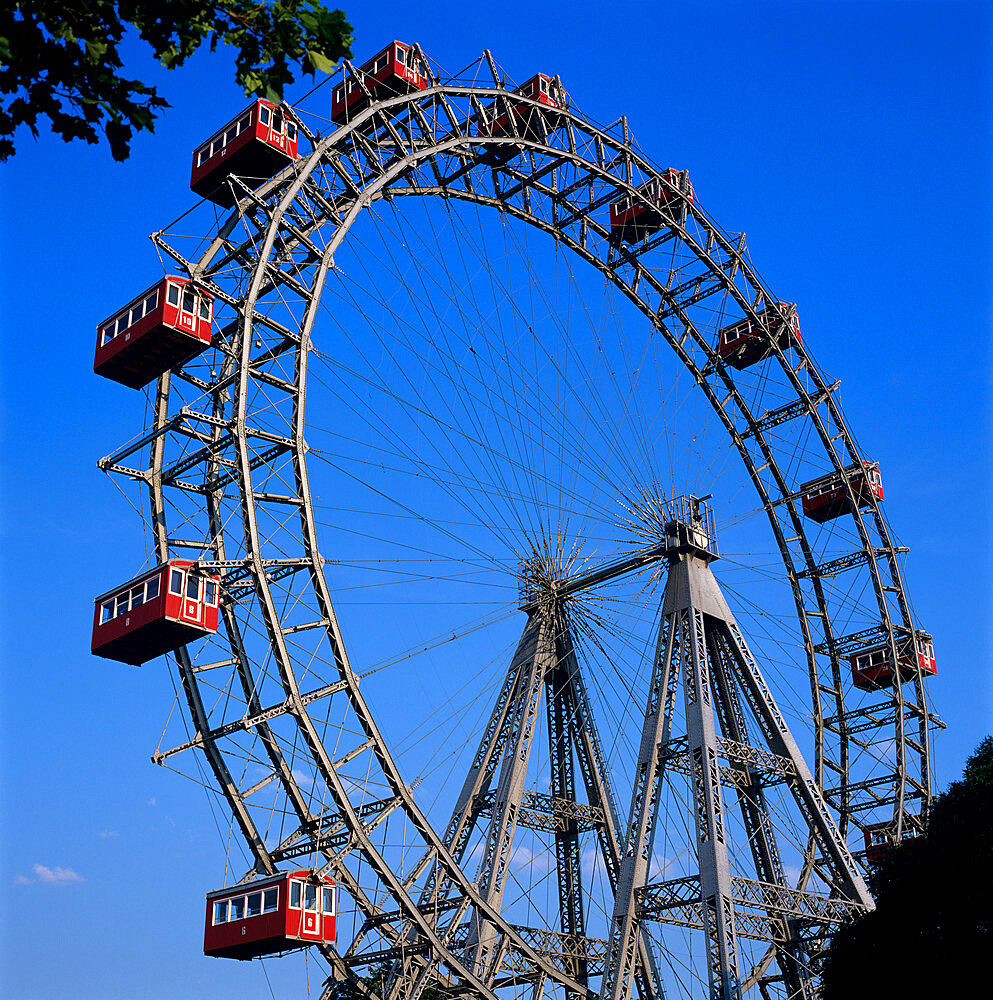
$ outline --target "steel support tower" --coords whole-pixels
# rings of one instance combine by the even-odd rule
[[[711,1000],[734,1000],[742,995],[736,940],[742,935],[754,936],[755,922],[766,925],[767,940],[779,942],[774,954],[790,996],[810,997],[813,949],[804,928],[821,921],[829,910],[872,908],[871,897],[725,600],[709,565],[718,557],[712,515],[700,499],[691,497],[673,505],[673,515],[666,525],[665,553],[669,564],[657,650],[634,783],[602,992],[604,1000],[628,1000],[632,993],[639,935],[646,918],[703,927],[706,943]],[[687,776],[696,835],[697,872],[685,878],[649,884],[647,879],[658,817],[659,789],[667,768]],[[828,895],[807,892],[789,885],[780,858],[775,825],[762,788],[770,771],[775,780],[785,782],[819,852],[818,877],[830,890]],[[733,789],[747,843],[731,843],[724,788]],[[685,733],[672,733],[676,695],[682,686]],[[754,879],[733,872],[730,857],[751,856]],[[749,736],[749,730],[760,733],[764,746]]]

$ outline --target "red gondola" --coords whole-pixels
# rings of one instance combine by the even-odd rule
[[[132,388],[140,388],[166,371],[181,366],[207,349],[212,337],[212,295],[189,286],[189,279],[170,275],[149,288],[121,311],[98,326],[93,372]]]
[[[779,302],[777,307],[769,306],[757,313],[757,322],[747,317],[720,330],[719,335],[718,350],[725,363],[739,370],[765,359],[774,353],[774,344],[784,350],[797,344],[801,341],[800,327],[795,303]],[[782,322],[780,311],[787,313],[787,323]]]
[[[425,65],[414,46],[400,41],[395,41],[358,70],[366,87],[375,98],[383,99],[426,89],[431,82]],[[341,125],[366,107],[367,99],[356,78],[352,76],[338,85],[332,90],[331,119],[334,124]]]
[[[278,106],[267,100],[259,99],[194,151],[190,186],[194,192],[223,207],[235,205],[235,196],[225,180],[232,173],[244,179],[253,188],[271,177],[297,157],[298,133],[295,123],[285,116]]]
[[[887,852],[891,843],[890,833],[891,825],[890,821],[867,826],[864,830],[865,856],[867,862],[874,864],[878,863]]]
[[[864,690],[875,690],[892,686],[894,673],[890,648],[888,643],[856,652],[849,657],[854,685]],[[932,636],[918,629],[913,637],[903,640],[897,662],[901,680],[911,680],[917,670],[924,676],[933,676],[937,670]]]
[[[851,485],[850,495],[843,478],[837,473],[811,480],[800,487],[800,491],[803,495],[803,513],[813,521],[825,522],[852,512],[852,499],[859,508],[872,507],[872,497],[883,501],[883,480],[879,472],[879,462],[864,462],[844,467]]]
[[[892,831],[893,827],[892,820],[869,825],[864,828],[865,857],[867,862],[877,864],[886,855],[893,843]],[[919,837],[922,832],[919,827],[906,824],[903,830],[903,841]]]
[[[297,870],[209,893],[206,898],[204,955],[245,960],[300,948],[314,943],[335,941],[337,916],[337,884],[328,877],[319,877],[309,870]]]
[[[546,139],[550,131],[558,126],[558,116],[539,111],[532,104],[511,102],[510,107],[517,132],[521,137],[541,143]],[[539,73],[515,89],[514,93],[530,98],[545,106],[565,110],[569,104],[569,96],[554,77]],[[489,108],[490,119],[480,123],[478,135],[503,136],[513,134],[508,113],[503,102],[497,102]],[[505,155],[513,155],[514,150],[508,149]]]
[[[96,598],[91,650],[94,654],[126,663],[137,665],[203,636],[216,633],[218,627],[219,577],[199,570],[191,560],[173,559]]]
[[[682,222],[686,203],[694,203],[694,192],[686,171],[679,171],[674,168],[667,168],[663,173],[667,184],[654,177],[639,187],[636,195],[628,195],[610,204],[610,231],[612,239],[635,243],[663,228],[667,217]]]

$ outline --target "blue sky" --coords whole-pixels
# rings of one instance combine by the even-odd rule
[[[990,591],[991,60],[993,7],[978,3],[743,3],[559,5],[546,17],[535,4],[508,3],[466,16],[464,6],[386,3],[350,11],[359,61],[394,38],[417,40],[431,57],[452,73],[488,49],[515,79],[557,71],[581,111],[604,124],[626,113],[642,148],[655,161],[689,168],[699,200],[726,229],[747,231],[752,260],[775,291],[800,305],[805,337],[823,368],[841,381],[843,409],[864,448],[883,465],[889,523],[910,552],[908,582],[916,613],[935,638],[940,673],[930,686],[934,706],[949,726],[935,748],[938,784],[946,785],[991,726]],[[194,203],[187,185],[190,150],[247,103],[234,86],[230,54],[203,55],[172,75],[149,68],[135,45],[128,71],[153,76],[172,105],[152,136],[137,137],[129,162],[115,165],[106,149],[20,135],[18,156],[0,170],[2,388],[3,681],[0,690],[0,912],[5,923],[0,990],[12,998],[91,997],[269,996],[259,968],[204,959],[200,953],[203,892],[223,880],[224,830],[192,783],[149,763],[173,699],[163,660],[135,671],[88,655],[91,596],[136,572],[142,555],[136,517],[94,462],[143,425],[141,410],[121,390],[91,375],[94,325],[160,273],[149,235]]]

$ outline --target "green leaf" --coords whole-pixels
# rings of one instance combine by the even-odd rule
[[[177,61],[181,59],[181,53],[179,48],[175,45],[171,45],[161,51],[159,55],[159,63],[169,69],[173,69]]]
[[[307,50],[307,57],[311,64],[315,69],[325,73],[332,73],[338,63],[316,50]]]
[[[88,61],[92,63],[98,63],[103,60],[108,50],[108,43],[104,42],[96,42],[87,40],[85,43]]]

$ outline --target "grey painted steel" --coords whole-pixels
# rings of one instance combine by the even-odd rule
[[[815,746],[814,770],[802,779],[814,802],[825,787],[842,832],[882,805],[890,809],[895,837],[929,803],[931,715],[921,678],[897,682],[873,711],[847,709],[844,663],[821,579],[839,569],[866,574],[884,639],[895,659],[900,635],[914,628],[894,546],[877,503],[850,515],[863,545],[843,568],[837,560],[818,565],[788,469],[780,467],[772,427],[803,425],[822,448],[827,466],[849,484],[844,468],[863,457],[838,408],[835,383],[823,376],[802,345],[791,359],[773,343],[769,362],[795,390],[796,401],[769,413],[753,413],[736,384],[738,373],[722,364],[708,335],[695,327],[691,308],[713,294],[725,295],[749,318],[778,301],[753,272],[742,238],[727,236],[695,202],[684,202],[659,234],[636,247],[613,243],[603,219],[607,205],[652,176],[669,183],[631,144],[626,129],[598,128],[572,108],[554,110],[545,139],[475,134],[482,109],[508,98],[497,76],[491,86],[436,83],[425,91],[372,104],[349,125],[313,142],[312,150],[255,192],[234,181],[240,200],[198,259],[189,260],[158,233],[157,246],[239,318],[215,338],[219,362],[209,382],[181,370],[161,378],[149,433],[99,463],[103,469],[147,484],[158,560],[196,549],[232,583],[221,617],[231,656],[198,667],[182,649],[175,658],[196,736],[183,747],[201,749],[254,860],[246,878],[275,870],[275,862],[251,816],[251,797],[276,787],[299,824],[297,847],[309,842],[364,916],[363,928],[344,954],[323,948],[336,977],[377,959],[362,943],[370,932],[420,956],[413,995],[435,979],[461,983],[477,996],[495,996],[457,941],[468,906],[495,931],[494,953],[505,957],[508,974],[540,996],[552,981],[581,996],[585,987],[509,925],[460,868],[458,821],[445,837],[434,833],[401,775],[363,697],[345,651],[318,544],[306,464],[306,406],[310,334],[335,253],[359,214],[383,197],[449,197],[500,210],[547,233],[614,283],[656,328],[692,375],[728,433],[764,507],[792,590],[809,671]],[[415,891],[418,874],[399,876],[370,837],[375,825],[398,808],[423,842],[435,889]],[[231,670],[247,706],[243,722],[212,726],[200,688],[207,668]],[[312,810],[286,757],[282,723],[293,726],[333,800],[324,812]],[[260,702],[260,668],[248,650],[244,601],[258,608],[284,700]],[[363,813],[338,769],[362,754],[370,756],[388,793],[378,814]],[[344,698],[357,734],[353,745],[333,757],[312,720],[309,707]],[[316,614],[310,621],[285,622],[272,585],[292,573],[309,581]],[[241,733],[254,734],[264,749],[268,776],[238,781],[228,760],[228,744]],[[893,767],[849,782],[852,743],[864,748],[883,735],[895,742]],[[691,280],[664,281],[652,255],[672,239],[696,255],[700,270]],[[338,681],[306,691],[295,668],[318,643],[331,651]],[[269,316],[259,303],[276,289],[287,289],[305,305],[293,328]],[[352,854],[363,857],[393,909],[372,899],[345,862]],[[614,814],[596,765],[583,774],[590,802]],[[178,385],[189,386],[209,401],[210,412],[171,403]],[[774,714],[765,720],[781,755],[792,760],[792,749]],[[293,492],[274,492],[266,483],[289,460]],[[296,511],[296,528],[277,535],[268,511]],[[171,509],[200,504],[200,522],[180,519],[169,535]],[[624,970],[636,969],[640,936],[627,933]],[[751,677],[747,647],[735,640],[739,679]],[[746,693],[752,706],[770,703],[763,683],[754,681]],[[630,897],[635,881],[621,867],[618,896]],[[814,803],[811,822],[834,825],[824,805]],[[240,525],[222,513],[229,497],[237,498]],[[657,749],[644,748],[646,772],[655,772]],[[676,639],[670,631],[660,649],[657,668]],[[486,163],[485,152],[525,154]],[[540,117],[549,109],[515,94]],[[468,818],[472,804],[461,800],[455,814]],[[256,408],[262,399],[283,423]],[[706,739],[685,750],[701,749],[716,752]],[[292,374],[281,372],[283,358],[292,359]],[[411,180],[422,167],[433,180]],[[814,862],[814,844],[808,849],[806,873]],[[658,683],[672,686],[664,667]],[[587,762],[599,752],[586,743]]]
[[[554,663],[554,623],[547,615],[537,614],[530,619],[511,670],[517,677],[515,710],[509,718],[509,732],[505,744],[479,883],[480,894],[492,910],[501,911],[508,864],[513,848],[517,819],[524,793],[528,765],[544,682]],[[495,977],[500,946],[499,934],[482,911],[476,911],[470,931],[469,943],[474,949],[473,965],[480,978],[489,980]]]
[[[615,900],[603,994],[605,1000],[629,1000],[634,964],[633,942],[646,915],[668,922],[677,911],[675,922],[686,924],[688,911],[693,913],[693,926],[702,928],[707,944],[711,1000],[736,1000],[742,995],[737,943],[739,922],[747,932],[750,920],[738,921],[736,898],[764,903],[770,923],[789,914],[788,931],[765,922],[767,940],[779,946],[774,952],[791,997],[810,996],[811,964],[799,934],[799,919],[816,913],[819,923],[828,900],[789,887],[779,860],[774,829],[754,779],[734,781],[729,772],[763,754],[783,763],[785,780],[823,860],[817,872],[832,892],[845,900],[844,913],[873,908],[872,899],[723,596],[709,565],[714,559],[709,533],[702,531],[695,509],[688,518],[666,527],[671,562],[664,595],[655,672],[648,700],[618,893]],[[682,683],[687,733],[676,742],[690,780],[699,874],[648,888],[648,862],[658,819],[659,787],[669,755],[674,693]],[[747,843],[729,844],[722,790],[724,783],[736,788],[743,807]],[[757,879],[734,880],[729,854],[740,855],[751,852]],[[767,747],[749,747],[739,691],[758,724]],[[717,759],[724,754],[734,765],[723,770]],[[692,889],[692,904],[674,890]],[[725,738],[718,739],[716,723],[720,717]]]

